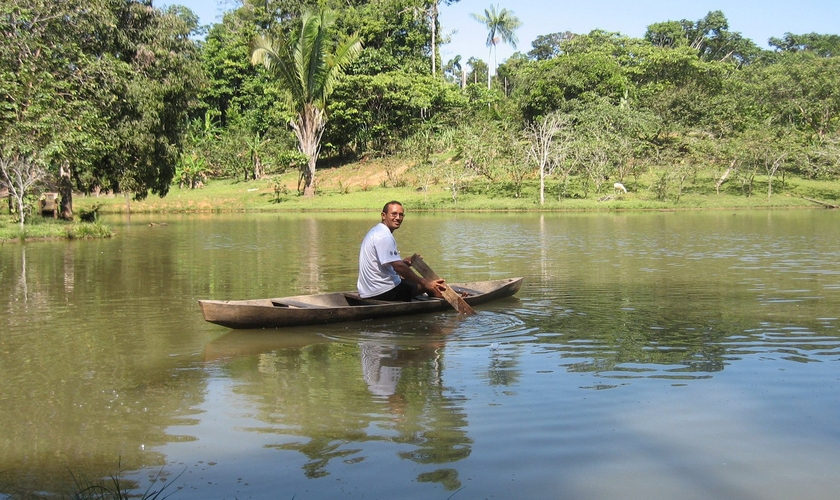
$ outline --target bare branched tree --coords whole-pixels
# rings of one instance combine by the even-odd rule
[[[528,158],[537,165],[540,175],[540,205],[544,205],[545,178],[552,173],[555,165],[559,162],[566,150],[567,142],[562,139],[561,133],[571,126],[571,121],[566,114],[552,113],[535,122],[530,123],[526,128],[525,133],[528,144]]]
[[[32,189],[44,182],[48,176],[47,170],[37,161],[31,157],[14,154],[8,157],[0,156],[0,184],[8,189],[10,197],[14,200],[19,217],[20,228],[24,229],[26,209],[26,198]]]

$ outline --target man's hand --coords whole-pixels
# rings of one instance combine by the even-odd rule
[[[397,273],[404,279],[418,286],[420,290],[427,293],[431,296],[438,297],[443,297],[442,293],[446,288],[445,279],[429,280],[425,279],[410,269],[410,258],[392,262],[390,264]]]
[[[439,298],[443,297],[442,292],[446,290],[445,280],[441,278],[436,280],[424,280],[422,286],[425,291],[431,296],[439,297]]]

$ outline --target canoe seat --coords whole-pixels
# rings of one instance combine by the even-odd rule
[[[272,305],[280,307],[292,307],[296,308],[317,309],[321,309],[328,308],[328,306],[319,305],[306,302],[289,299],[281,299],[279,300],[272,300]]]

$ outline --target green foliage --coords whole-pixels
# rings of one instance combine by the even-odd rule
[[[338,86],[329,109],[330,121],[326,134],[327,141],[346,144],[342,153],[360,155],[366,152],[393,153],[400,140],[412,134],[418,127],[427,122],[446,122],[448,113],[463,106],[465,102],[457,88],[429,75],[413,75],[399,70],[374,76],[360,75],[348,76]]]
[[[748,64],[756,60],[761,54],[761,50],[750,40],[745,38],[738,32],[730,31],[728,21],[722,11],[710,11],[705,17],[695,22],[684,20],[680,21],[685,33],[689,46],[697,50],[701,58],[707,61],[733,60],[741,64]]]
[[[183,155],[179,164],[177,171],[177,177],[179,188],[184,188],[195,189],[203,186],[204,182],[207,178],[208,171],[207,166],[207,161],[195,153]]]
[[[197,45],[188,37],[196,27],[194,18],[177,9],[163,12],[138,1],[87,1],[45,2],[41,0],[23,0],[0,5],[0,28],[6,41],[0,51],[0,87],[4,89],[6,106],[0,109],[0,129],[6,146],[24,153],[37,151],[57,174],[58,166],[63,165],[70,171],[78,189],[86,191],[98,185],[132,191],[140,199],[150,191],[163,195],[167,192],[180,152],[181,137],[203,78],[197,62]]]
[[[370,75],[397,71],[426,75],[430,74],[430,64],[429,60],[431,32],[428,17],[428,2],[419,0],[388,0],[380,2],[363,2],[356,5],[341,4],[334,7],[343,10],[337,24],[339,29],[345,33],[357,33],[364,47],[359,57],[348,71],[349,74]]]
[[[111,227],[98,221],[74,223],[57,219],[42,217],[33,217],[24,228],[9,221],[7,217],[0,216],[0,243],[10,241],[16,241],[58,239],[94,239],[111,237],[114,233]]]
[[[251,59],[253,64],[262,64],[276,77],[277,83],[290,93],[287,103],[294,116],[290,124],[296,135],[300,150],[308,159],[308,165],[304,171],[305,187],[304,195],[311,196],[315,194],[315,171],[321,145],[321,140],[327,118],[326,113],[327,101],[345,70],[358,56],[363,46],[357,35],[343,37],[338,43],[331,43],[330,30],[337,18],[337,12],[329,10],[320,11],[308,10],[302,14],[300,30],[292,33],[288,38],[276,41],[269,35],[260,35],[255,40]]]
[[[577,53],[565,54],[550,60],[536,62],[526,67],[518,78],[518,84],[513,97],[517,101],[525,119],[529,120],[562,108],[567,102],[575,100],[587,101],[602,97],[610,98],[617,102],[630,87],[630,81],[616,59],[605,53],[597,52],[589,54],[581,54]]]
[[[548,116],[562,114],[572,132],[555,138],[565,146],[563,157],[547,167],[565,204],[574,196],[608,192],[614,179],[634,184],[638,191],[672,203],[714,186],[729,171],[721,189],[744,196],[766,183],[768,194],[791,189],[786,176],[831,180],[840,175],[840,121],[838,35],[803,34],[771,39],[775,52],[762,51],[732,28],[722,11],[712,11],[701,19],[651,23],[643,39],[597,30],[586,34],[552,33],[536,38],[528,55],[516,54],[500,65],[494,82],[488,62],[456,56],[441,67],[444,77],[430,75],[429,58],[446,38],[432,28],[438,2],[425,0],[325,1],[317,5],[334,14],[306,11],[318,2],[247,0],[208,29],[206,39],[196,42],[196,16],[182,7],[156,9],[143,0],[44,1],[22,0],[0,4],[0,94],[0,150],[4,159],[26,157],[43,167],[44,180],[67,179],[77,191],[114,191],[165,194],[174,182],[193,187],[206,176],[251,181],[299,169],[310,195],[314,190],[314,164],[321,153],[335,161],[399,153],[416,162],[412,171],[428,203],[468,205],[463,193],[491,193],[497,196],[530,196],[535,163],[526,161],[524,130]],[[488,27],[489,57],[497,42],[516,44],[514,13],[494,6],[475,17]],[[401,170],[385,168],[385,184],[391,187],[413,180]],[[432,200],[431,192],[439,181],[447,185],[447,201]],[[249,57],[261,54],[268,67],[249,64]],[[715,171],[714,178],[697,180],[701,171]],[[265,44],[251,46],[259,33]]]
[[[467,75],[467,83],[476,85],[486,80],[488,77],[489,68],[486,62],[480,59],[473,57],[467,60],[467,64],[470,68]]]
[[[563,52],[562,45],[575,36],[572,32],[567,31],[562,33],[553,33],[545,35],[538,35],[532,43],[532,50],[528,52],[528,57],[535,60],[547,60],[558,56]]]
[[[772,36],[767,43],[771,46],[782,52],[799,52],[803,51],[812,52],[821,57],[835,57],[840,56],[840,35],[834,34],[823,34],[811,33],[798,35],[790,33],[786,33],[781,39]]]
[[[822,141],[840,131],[840,58],[820,58],[810,52],[785,54],[774,64],[752,66],[744,72],[747,85],[745,89],[745,97],[751,97],[755,104],[751,110],[756,114],[760,121],[784,127],[790,125],[810,135],[811,140]]]

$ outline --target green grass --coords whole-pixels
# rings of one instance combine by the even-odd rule
[[[396,198],[412,211],[580,211],[738,209],[774,208],[816,208],[822,206],[806,198],[835,206],[840,205],[840,182],[807,180],[789,176],[774,179],[772,196],[767,197],[767,177],[755,176],[750,194],[740,182],[733,179],[724,184],[718,194],[714,188],[715,172],[701,172],[683,184],[681,192],[673,182],[664,189],[656,190],[657,174],[653,171],[637,179],[624,180],[629,193],[614,193],[611,181],[605,182],[600,193],[586,192],[581,179],[573,179],[567,189],[568,196],[558,199],[559,185],[555,178],[546,183],[545,203],[540,205],[537,180],[530,179],[523,183],[520,197],[515,196],[515,187],[509,182],[491,182],[482,178],[471,179],[460,189],[456,201],[442,179],[423,192],[412,170],[404,165],[399,172],[392,162],[386,165],[392,175],[384,176],[385,166],[370,162],[318,169],[318,196],[307,198],[299,195],[296,188],[297,176],[295,172],[254,181],[210,180],[205,187],[198,189],[180,189],[175,184],[164,198],[152,194],[140,202],[123,195],[74,196],[74,211],[79,214],[95,212],[112,214],[143,213],[284,212],[315,212],[378,211],[385,202]],[[7,216],[0,214],[0,242],[29,239],[109,237],[113,233],[109,227],[96,223],[70,223],[30,216],[23,231]]]
[[[108,226],[99,222],[86,223],[82,222],[70,222],[36,216],[27,217],[23,228],[8,215],[0,215],[0,243],[31,240],[68,239],[84,239],[109,237],[113,235],[112,229]]]
[[[510,183],[492,183],[482,179],[473,179],[460,191],[456,202],[443,182],[433,185],[425,192],[418,189],[409,174],[406,187],[392,187],[385,181],[367,184],[351,184],[337,175],[343,168],[320,171],[318,195],[310,198],[301,197],[294,188],[296,176],[292,174],[253,181],[212,180],[202,189],[180,189],[175,185],[164,199],[153,195],[142,201],[128,201],[124,196],[74,197],[76,211],[98,204],[101,213],[163,213],[307,211],[377,211],[387,200],[398,199],[411,210],[432,211],[605,211],[626,210],[787,208],[820,206],[802,197],[817,199],[836,205],[840,199],[840,182],[812,181],[788,177],[783,186],[780,180],[774,181],[773,194],[767,199],[767,180],[756,176],[751,194],[747,196],[741,186],[731,182],[724,185],[719,195],[715,192],[713,176],[698,175],[694,182],[686,182],[678,198],[678,188],[671,186],[665,196],[658,197],[652,188],[654,179],[629,180],[624,183],[631,192],[618,194],[613,192],[612,182],[606,182],[600,193],[584,193],[579,186],[568,190],[574,197],[558,198],[558,185],[555,179],[547,184],[544,205],[539,205],[538,183],[532,179],[524,183],[520,198],[515,197]],[[275,192],[275,185],[284,185],[283,192]]]

